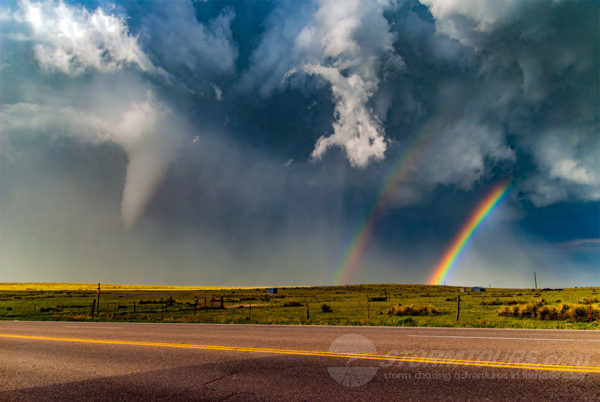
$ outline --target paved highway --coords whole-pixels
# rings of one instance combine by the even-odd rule
[[[449,400],[482,399],[505,400],[598,400],[600,396],[600,331],[362,327],[230,325],[57,322],[4,322],[0,323],[0,400],[147,400],[154,399],[211,400]]]

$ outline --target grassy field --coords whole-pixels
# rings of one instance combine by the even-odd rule
[[[279,287],[277,295],[267,295],[267,288],[240,288],[103,285],[100,295],[100,312],[92,314],[92,306],[97,299],[96,284],[18,284],[0,283],[0,320],[47,320],[230,323],[421,326],[600,329],[600,287],[543,290],[521,289],[488,289],[484,292],[460,291],[459,287],[419,285],[398,285],[378,284],[330,287]],[[460,319],[456,321],[457,298],[460,294]],[[568,311],[558,317],[547,311]]]

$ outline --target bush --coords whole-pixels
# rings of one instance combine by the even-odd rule
[[[402,318],[397,320],[396,325],[399,326],[416,326],[417,324],[415,320],[411,317],[405,317],[407,318]]]
[[[327,313],[329,313],[333,311],[331,307],[327,304],[322,304],[321,308],[322,312]]]
[[[597,297],[589,297],[587,298],[583,298],[579,299],[577,303],[582,304],[589,304],[590,302],[593,303],[598,303],[599,301]]]
[[[480,305],[493,305],[491,306],[498,305],[513,305],[525,303],[524,301],[515,299],[511,300],[501,301],[500,299],[497,299],[493,300],[484,300],[480,301]]]
[[[400,305],[396,305],[388,309],[388,314],[399,316],[419,316],[430,315],[428,316],[440,315],[441,313],[438,309],[430,305],[426,306],[414,305],[408,305],[404,306]]]
[[[41,307],[39,311],[43,313],[44,312],[57,312],[61,311],[60,309],[52,307]]]
[[[536,318],[540,320],[569,320],[575,322],[584,322],[589,321],[591,316],[592,321],[600,320],[600,308],[593,306],[591,307],[580,304],[570,305],[564,303],[558,306],[553,306],[545,305],[540,302],[509,307],[505,306],[497,311],[499,316],[508,316],[526,318]]]
[[[299,307],[304,305],[300,302],[296,301],[289,301],[291,302],[287,302],[283,303],[282,307]]]

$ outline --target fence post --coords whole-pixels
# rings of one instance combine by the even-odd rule
[[[193,315],[195,316],[196,315],[196,311],[198,303],[198,298],[196,295],[195,300],[193,311]]]
[[[97,310],[97,315],[95,316],[99,317],[100,309],[100,299],[101,285],[102,284],[98,283],[97,294],[97,304],[96,302]]]
[[[456,319],[457,323],[459,321],[460,309],[460,293],[457,297],[457,308]]]
[[[252,318],[252,302],[250,299],[249,308],[249,320],[253,319]]]
[[[306,304],[306,308],[307,320],[310,320],[310,316],[309,305],[307,301]]]
[[[368,297],[367,295],[368,303],[368,319],[370,322],[370,299],[369,301]]]
[[[91,317],[93,320],[94,316],[95,309],[96,303],[96,299],[93,299],[93,301],[91,309]]]
[[[133,305],[133,313],[136,314],[136,303],[134,300]]]

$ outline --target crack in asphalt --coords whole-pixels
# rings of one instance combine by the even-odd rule
[[[243,392],[235,392],[219,400],[219,402],[227,400],[235,396],[240,395],[245,395],[243,394],[251,395],[255,395],[255,393],[253,392],[245,391]]]
[[[210,380],[204,383],[203,382],[203,387],[208,389],[215,390],[208,387],[208,385],[212,383],[223,379],[233,375],[234,374],[227,374]]]

